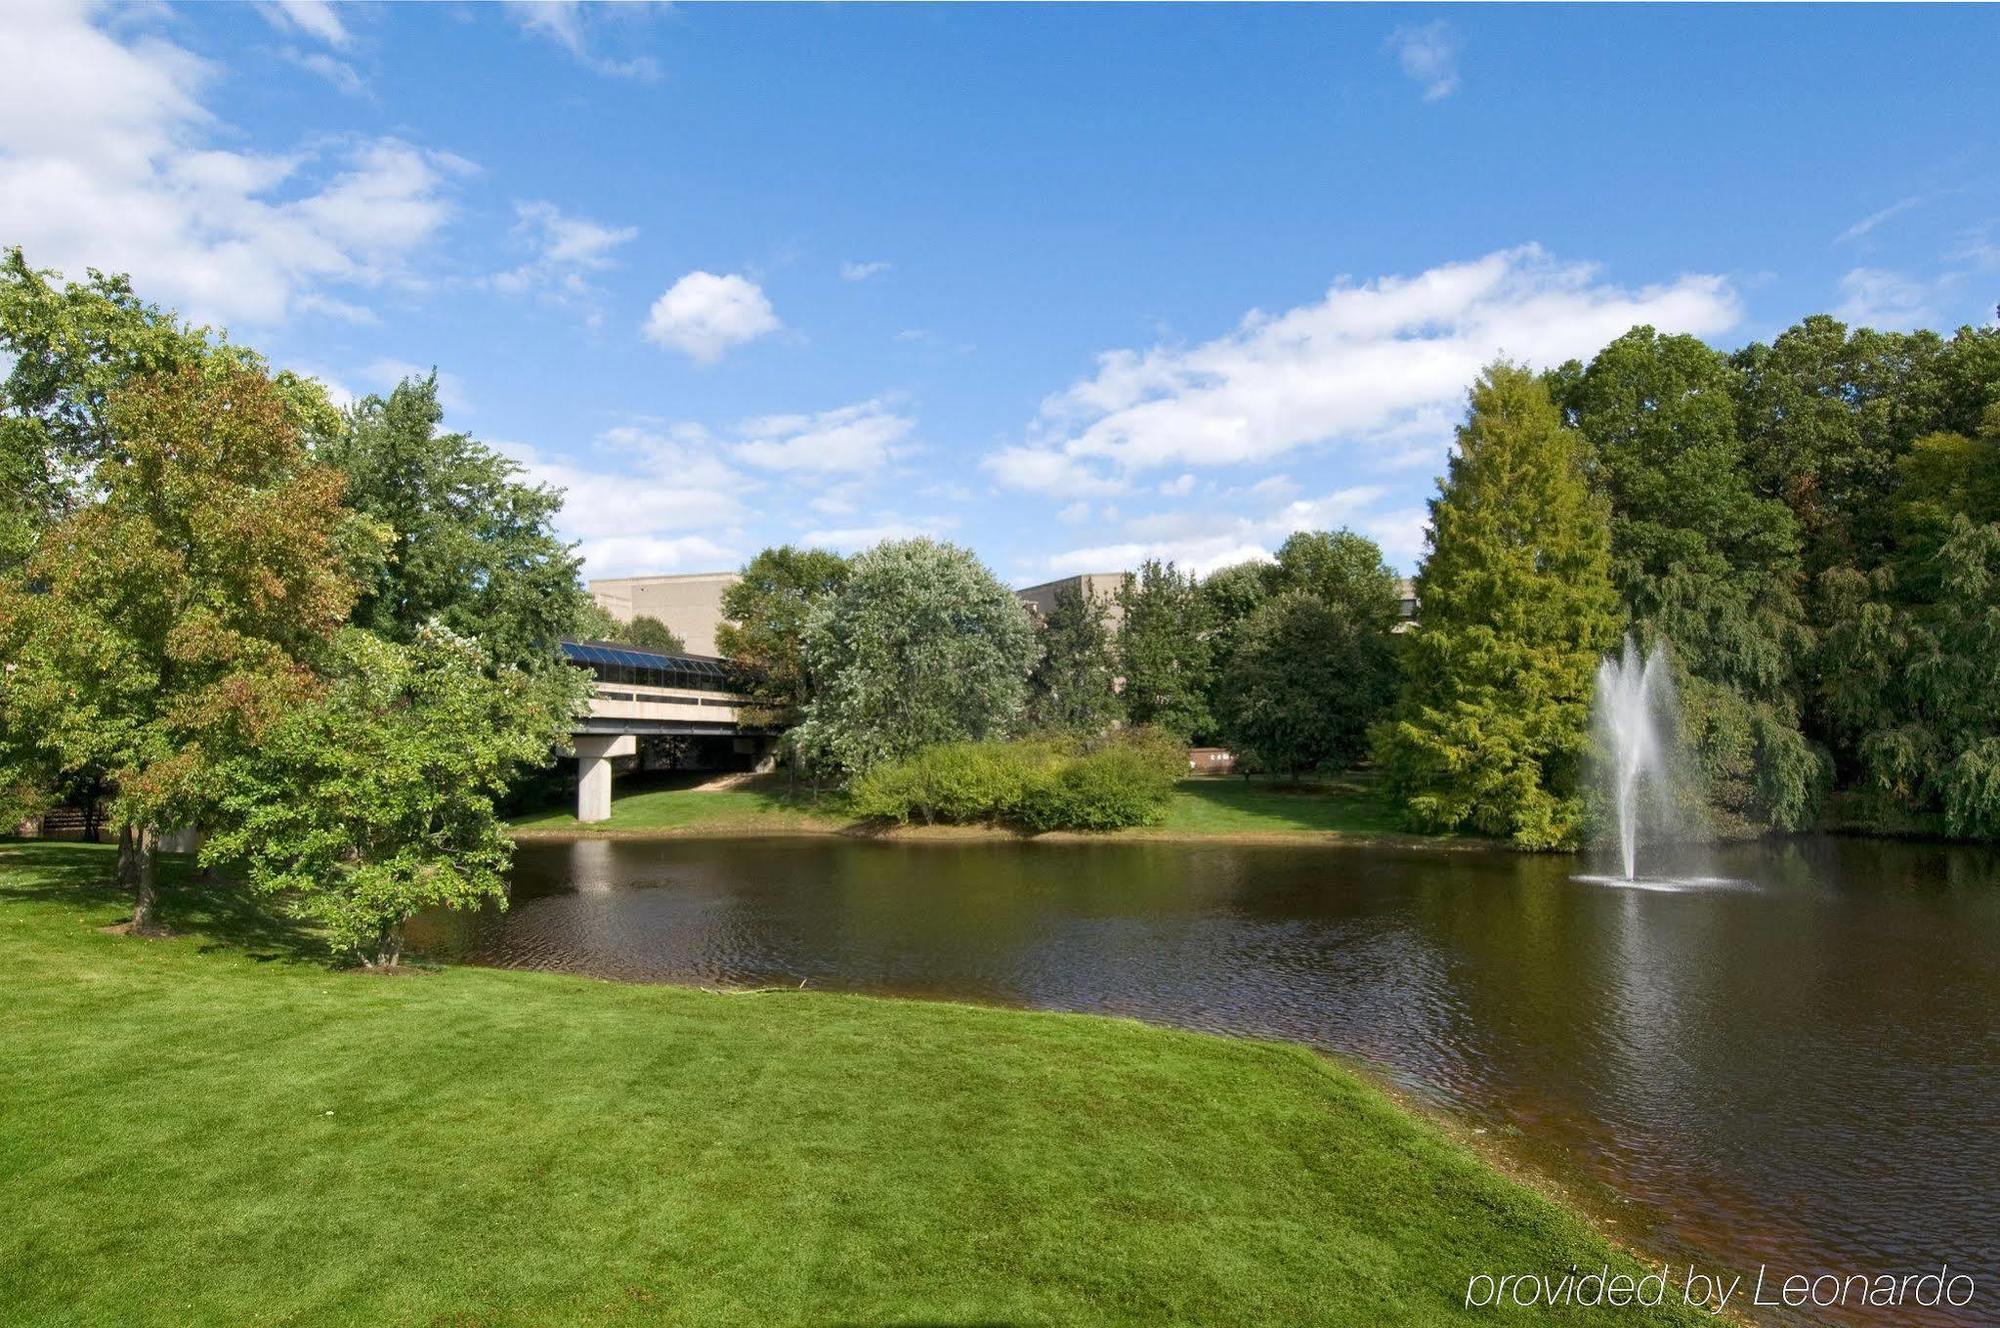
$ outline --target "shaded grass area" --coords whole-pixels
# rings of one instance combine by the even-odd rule
[[[1468,1274],[1624,1264],[1573,1217],[1495,1172],[1344,1070],[1296,1048],[1167,1031],[1118,1020],[815,994],[730,995],[468,968],[394,980],[324,969],[308,940],[169,873],[166,913],[187,935],[151,943],[103,934],[126,910],[104,887],[112,857],[93,846],[0,844],[0,1301],[9,1325],[182,1324],[1131,1324],[1428,1324],[1492,1318],[1460,1307]],[[1694,1320],[1610,1310],[1534,1320],[1631,1324]]]
[[[705,792],[694,787],[705,775],[632,777],[615,783],[611,819],[587,827],[580,824],[569,807],[546,808],[514,819],[514,829],[529,832],[685,833],[724,834],[866,832],[873,828],[855,819],[840,795],[825,792],[816,797],[779,776],[766,776],[740,787]],[[1091,836],[1095,838],[1140,837],[1383,836],[1401,833],[1397,808],[1381,794],[1371,774],[1352,773],[1305,783],[1282,783],[1265,778],[1211,777],[1185,779],[1178,783],[1160,825]],[[964,828],[947,828],[945,834],[964,834]]]

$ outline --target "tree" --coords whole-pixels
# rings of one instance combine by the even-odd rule
[[[1470,392],[1470,410],[1431,511],[1429,551],[1416,583],[1424,614],[1408,640],[1406,681],[1392,719],[1377,731],[1375,749],[1412,824],[1431,831],[1467,827],[1537,849],[1572,843],[1580,833],[1579,776],[1588,741],[1588,713],[1596,665],[1617,639],[1623,623],[1610,575],[1608,514],[1584,481],[1582,440],[1563,424],[1542,382],[1524,368],[1499,362],[1486,370]]]
[[[393,968],[402,957],[404,922],[420,909],[504,902],[512,846],[493,806],[516,774],[566,747],[573,716],[587,704],[588,683],[581,671],[496,666],[481,646],[439,627],[426,626],[407,647],[350,627],[338,638],[325,691],[269,727],[256,747],[238,752],[217,771],[216,825],[203,850],[203,862],[228,866],[255,890],[284,897],[293,910],[323,926],[340,954],[376,968]]]
[[[687,651],[683,639],[660,619],[646,615],[639,615],[619,627],[613,639],[639,649],[668,654],[683,654]]]
[[[810,609],[804,633],[805,665],[814,688],[793,739],[808,764],[848,778],[936,743],[1003,736],[1019,713],[1036,647],[1024,606],[968,550],[927,539],[883,543],[855,557],[845,584]]]
[[[1269,592],[1274,595],[1295,591],[1308,593],[1374,631],[1387,632],[1398,623],[1401,601],[1398,576],[1383,559],[1380,547],[1360,534],[1345,529],[1334,531],[1297,531],[1286,538],[1268,575]]]
[[[1119,664],[1126,681],[1123,695],[1129,719],[1135,724],[1155,726],[1186,742],[1207,734],[1214,728],[1208,698],[1213,666],[1213,648],[1208,638],[1210,615],[1193,575],[1180,573],[1173,563],[1149,559],[1118,593],[1123,614],[1118,641]]]
[[[1589,441],[1593,486],[1611,505],[1612,576],[1645,643],[1666,640],[1679,677],[1683,737],[1702,774],[1709,814],[1728,828],[1801,828],[1811,820],[1828,775],[1826,759],[1802,733],[1801,678],[1814,642],[1803,609],[1798,521],[1782,501],[1756,493],[1746,470],[1735,405],[1742,375],[1721,355],[1693,336],[1664,336],[1642,326],[1611,342],[1586,368],[1571,364],[1553,376],[1567,417]]]
[[[761,551],[743,567],[741,578],[723,593],[722,609],[725,620],[716,631],[719,652],[746,667],[743,686],[754,703],[754,713],[761,722],[778,728],[796,725],[812,695],[812,679],[804,649],[805,623],[815,607],[846,585],[850,569],[848,560],[831,551],[786,545]]]
[[[1029,676],[1026,721],[1031,727],[1099,733],[1117,721],[1122,710],[1114,686],[1115,664],[1105,605],[1070,585],[1058,589],[1051,610],[1038,631],[1040,655]]]
[[[92,501],[49,528],[37,542],[22,585],[0,582],[0,654],[9,664],[0,698],[9,765],[47,777],[99,768],[116,788],[114,815],[121,825],[121,869],[135,890],[134,931],[155,928],[154,874],[158,830],[200,822],[212,807],[214,770],[307,700],[318,683],[313,664],[354,603],[355,583],[346,571],[371,532],[340,506],[340,473],[309,461],[280,390],[256,369],[187,366],[114,389],[103,416],[114,445],[95,468]]]
[[[1394,695],[1396,675],[1392,640],[1377,622],[1360,618],[1346,605],[1330,605],[1305,590],[1287,590],[1264,604],[1251,616],[1223,673],[1221,720],[1231,743],[1253,755],[1260,767],[1288,776],[1324,766],[1344,767],[1365,751],[1369,726],[1378,720]]]
[[[1234,651],[1240,632],[1251,616],[1271,595],[1274,566],[1267,562],[1245,562],[1217,569],[1201,581],[1199,589],[1203,615],[1207,624],[1211,659],[1215,667],[1212,675],[1219,685],[1221,674]],[[1218,698],[1210,696],[1211,714],[1217,709]]]
[[[262,358],[137,298],[127,278],[90,271],[87,282],[62,283],[54,273],[32,269],[18,247],[0,252],[0,360],[9,366],[0,390],[0,573],[21,567],[40,532],[97,498],[98,466],[117,454],[108,412],[115,394],[140,378],[200,366],[213,373],[267,370]],[[318,383],[282,372],[273,378],[273,388],[290,408],[292,426],[311,438],[334,426],[338,418]]]
[[[592,602],[579,580],[580,560],[553,529],[563,498],[557,489],[520,482],[516,464],[464,434],[440,431],[443,415],[435,374],[403,380],[387,397],[369,396],[355,406],[344,430],[318,453],[347,476],[346,501],[391,532],[386,554],[367,576],[354,622],[390,640],[409,644],[423,626],[434,622],[481,641],[497,664],[554,663],[558,642],[594,621]]]

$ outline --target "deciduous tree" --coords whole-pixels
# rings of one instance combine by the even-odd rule
[[[1040,625],[1038,639],[1040,657],[1029,676],[1026,721],[1030,727],[1097,734],[1120,718],[1121,706],[1114,688],[1115,661],[1105,605],[1069,585],[1058,589],[1050,612]]]
[[[848,560],[832,551],[786,545],[762,550],[745,565],[740,579],[725,591],[721,602],[725,620],[716,632],[720,652],[747,667],[742,685],[756,704],[752,713],[766,724],[788,727],[797,723],[813,693],[813,678],[805,650],[805,627],[813,608],[845,586],[851,569]]]
[[[1120,590],[1122,617],[1118,640],[1119,666],[1126,681],[1123,694],[1128,716],[1134,724],[1154,726],[1186,742],[1210,733],[1214,728],[1209,699],[1215,649],[1209,637],[1210,607],[1200,594],[1196,578],[1168,563],[1148,559]]]
[[[1264,769],[1288,776],[1316,768],[1343,768],[1366,750],[1368,727],[1379,719],[1394,695],[1396,677],[1392,640],[1378,622],[1357,617],[1348,605],[1330,605],[1305,590],[1289,590],[1268,601],[1251,616],[1223,673],[1221,716],[1225,736]]]
[[[798,749],[810,765],[849,777],[936,743],[1004,736],[1019,715],[1036,643],[1024,606],[968,550],[928,539],[883,543],[855,557],[844,585],[809,610],[804,637],[804,657],[813,688],[795,737]]]

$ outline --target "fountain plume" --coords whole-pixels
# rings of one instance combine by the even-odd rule
[[[1642,838],[1678,840],[1675,783],[1676,701],[1667,652],[1659,642],[1644,655],[1629,634],[1619,655],[1605,657],[1597,673],[1593,715],[1608,800],[1614,814],[1624,880],[1637,880],[1637,856]]]

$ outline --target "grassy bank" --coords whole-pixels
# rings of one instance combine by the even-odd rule
[[[125,912],[103,885],[111,859],[95,847],[0,843],[0,1297],[8,1324],[1104,1324],[1380,1324],[1491,1320],[1459,1308],[1470,1271],[1595,1268],[1609,1251],[1575,1219],[1493,1171],[1355,1077],[1298,1049],[1163,1031],[1121,1021],[811,994],[727,995],[471,968],[395,979],[325,971],[304,938],[222,890],[191,894],[170,876],[167,915],[187,935],[150,943],[104,934]],[[1647,1323],[1646,1316],[1610,1310],[1561,1322]]]
[[[1365,776],[1352,775],[1311,784],[1290,786],[1263,779],[1205,778],[1181,780],[1160,825],[1095,835],[1091,838],[1271,839],[1395,838],[1438,843],[1440,839],[1401,835],[1395,809]],[[744,786],[705,791],[695,787],[701,776],[630,778],[615,786],[611,820],[582,826],[568,808],[544,809],[515,819],[514,829],[528,834],[735,835],[862,832],[868,828],[855,820],[837,795],[812,796],[792,790],[783,777],[765,777]],[[956,827],[914,827],[894,832],[906,836],[1016,835],[1014,831]]]

